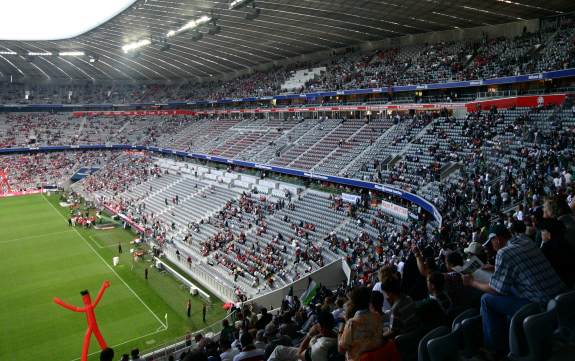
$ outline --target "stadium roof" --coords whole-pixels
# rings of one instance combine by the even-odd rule
[[[26,41],[0,40],[0,76],[43,80],[164,80],[204,78],[249,69],[257,65],[313,52],[396,36],[503,23],[555,15],[575,10],[575,0],[453,0],[254,0],[141,0],[137,0],[133,5],[107,22],[88,32],[70,39],[53,41]]]

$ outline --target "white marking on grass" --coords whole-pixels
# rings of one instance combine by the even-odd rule
[[[40,235],[36,235],[16,238],[5,240],[0,241],[0,244],[6,243],[10,243],[20,241],[31,239],[40,238],[52,235],[62,234],[70,232],[72,232],[72,230],[69,230],[65,231],[61,231],[49,233],[45,233]]]
[[[91,236],[88,237],[98,246],[98,248],[102,249],[107,248],[112,248],[116,247],[116,245],[112,245],[102,246],[96,239]]]
[[[90,249],[95,253],[97,257],[101,259],[102,261],[115,275],[134,295],[146,308],[163,327],[165,329],[167,329],[167,325],[163,322],[161,320],[150,308],[140,297],[116,272],[111,265],[107,263],[103,257],[99,254],[85,237],[75,228],[72,230],[75,231],[78,236],[83,239]],[[43,195],[44,200],[51,206],[53,210],[62,217],[67,218],[59,212],[47,198]]]
[[[130,339],[121,343],[110,346],[108,347],[115,348],[121,346],[130,342],[136,341],[141,339],[144,338],[157,334],[157,333],[165,331],[166,329],[156,331],[152,332],[145,335]],[[96,351],[89,354],[88,355],[88,356],[92,356],[100,353],[102,351]],[[80,357],[79,357],[69,361],[76,361],[80,360]]]

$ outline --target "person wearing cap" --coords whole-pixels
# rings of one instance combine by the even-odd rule
[[[535,303],[545,306],[549,300],[565,290],[564,285],[539,248],[523,234],[517,234],[513,236],[505,226],[498,224],[491,230],[488,240],[497,253],[494,271],[489,283],[480,282],[468,274],[463,277],[463,284],[478,289],[484,293],[481,299],[481,307],[480,312],[482,317],[484,338],[487,348],[496,355],[506,355],[508,346],[507,338],[508,332],[508,320],[523,306],[529,303]]]
[[[471,256],[479,256],[483,253],[483,249],[482,245],[478,242],[472,242],[467,246],[469,247],[464,248],[464,253]]]
[[[240,336],[241,352],[235,356],[234,355],[233,361],[264,361],[265,354],[263,350],[258,349],[254,346],[253,339],[249,332],[245,332]]]

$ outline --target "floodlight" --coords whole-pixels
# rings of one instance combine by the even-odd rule
[[[144,39],[136,42],[130,43],[123,46],[122,49],[125,52],[123,53],[127,53],[131,51],[151,44],[151,41],[148,39]]]
[[[0,51],[0,55],[17,55],[17,52],[11,51]]]
[[[166,35],[168,37],[172,37],[176,35],[185,31],[192,30],[202,25],[209,23],[212,19],[210,16],[204,15],[200,17],[200,18],[192,20],[187,23],[178,29],[169,31]]]
[[[50,56],[53,54],[50,52],[28,52],[28,55],[31,56]]]
[[[66,52],[61,52],[60,51],[59,56],[83,56],[86,54],[82,51],[68,51]]]

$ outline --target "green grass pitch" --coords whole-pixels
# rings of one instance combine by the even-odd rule
[[[117,357],[137,347],[143,352],[179,338],[187,332],[200,329],[225,317],[221,302],[213,296],[205,325],[201,319],[201,299],[193,297],[192,318],[187,319],[185,306],[188,296],[187,289],[167,274],[158,272],[146,261],[132,265],[128,242],[135,237],[132,233],[123,229],[103,230],[89,230],[67,226],[68,210],[58,205],[58,197],[38,195],[0,199],[0,360],[34,361],[39,360],[73,361],[80,358],[83,337],[87,326],[84,314],[71,312],[56,305],[52,300],[56,296],[68,303],[82,306],[80,290],[88,289],[94,299],[104,280],[110,280],[111,284],[95,312],[101,331],[109,346],[113,347]],[[99,348],[93,336],[90,348],[90,360],[97,360]],[[119,267],[112,267],[112,257],[118,255],[118,243],[122,244],[123,251]],[[149,267],[149,281],[144,279],[144,267]],[[168,313],[168,327],[166,330],[164,316]]]

